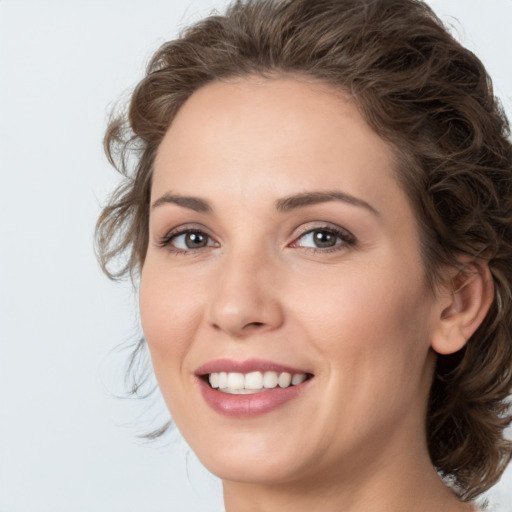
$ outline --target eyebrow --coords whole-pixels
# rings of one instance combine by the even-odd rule
[[[193,210],[197,212],[204,213],[209,213],[213,211],[213,210],[209,202],[203,199],[195,197],[177,195],[169,193],[166,193],[158,199],[152,204],[152,209],[156,208],[164,204],[173,204]]]
[[[327,202],[334,201],[341,201],[357,207],[362,207],[378,217],[381,214],[371,205],[365,201],[349,194],[337,191],[318,191],[316,192],[306,192],[293,195],[277,200],[275,204],[277,211],[286,212],[295,209]],[[152,203],[152,209],[156,208],[164,204],[174,204],[202,213],[210,213],[214,210],[209,202],[201,198],[190,196],[184,196],[167,193]]]
[[[276,203],[276,210],[284,212],[303,207],[331,201],[341,201],[357,207],[361,207],[369,211],[380,218],[380,213],[371,205],[365,201],[349,194],[337,191],[319,191],[317,192],[307,192],[293,195],[280,199]]]

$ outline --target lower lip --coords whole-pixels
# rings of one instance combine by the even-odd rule
[[[198,379],[202,395],[207,404],[216,412],[226,416],[241,417],[250,417],[257,416],[272,411],[299,396],[311,380],[308,380],[298,385],[285,388],[275,388],[267,391],[251,394],[240,395],[225,393],[212,388],[205,382],[201,379]]]

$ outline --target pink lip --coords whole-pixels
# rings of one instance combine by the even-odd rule
[[[248,395],[237,395],[224,393],[209,386],[202,377],[207,374],[220,371],[247,373],[254,371],[267,371],[286,372],[294,374],[309,372],[268,361],[254,359],[240,362],[226,359],[219,359],[205,364],[196,370],[197,381],[204,400],[213,410],[222,415],[234,417],[254,417],[274,410],[300,395],[312,380],[309,379],[298,385],[285,388],[276,388]]]
[[[308,371],[287,366],[277,363],[265,360],[253,359],[242,361],[236,361],[228,359],[216,359],[218,360],[211,361],[203,365],[196,370],[195,374],[199,376],[212,373],[225,372],[231,372],[248,373],[254,371],[266,371],[287,372],[292,374],[309,373]]]

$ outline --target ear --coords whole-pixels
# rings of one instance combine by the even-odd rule
[[[439,291],[436,300],[434,324],[431,333],[431,346],[438,354],[450,354],[456,352],[462,348],[477,329],[484,319],[492,303],[494,289],[492,277],[486,261],[469,260],[461,262],[462,266],[447,282]]]

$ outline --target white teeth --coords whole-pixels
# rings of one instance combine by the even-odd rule
[[[281,388],[286,388],[291,386],[300,384],[306,380],[307,376],[305,373],[293,374],[286,372],[279,373],[274,371],[268,371],[264,372],[258,371],[245,374],[236,372],[217,372],[209,374],[209,382],[211,387],[230,394],[248,394],[260,392],[270,389],[274,389],[278,386]]]
[[[239,390],[244,389],[245,383],[245,379],[243,374],[241,373],[231,373],[231,372],[227,374],[227,386],[225,387],[235,390]]]
[[[278,383],[279,387],[284,388],[289,387],[291,383],[292,377],[290,373],[284,372],[279,375],[278,379]]]
[[[277,372],[272,371],[268,371],[264,373],[263,378],[263,387],[267,389],[272,389],[276,387],[278,383],[278,376]]]
[[[245,389],[252,390],[260,390],[263,386],[263,376],[262,372],[256,371],[257,372],[252,372],[245,375]]]
[[[306,375],[304,374],[295,374],[292,376],[291,383],[293,385],[298,385],[305,381],[306,379]]]
[[[244,389],[237,389],[225,388],[223,389],[219,389],[219,391],[220,391],[227,394],[253,394],[259,391]]]
[[[219,388],[226,388],[227,386],[227,373],[225,372],[221,372],[218,374],[219,376],[218,382]]]
[[[211,375],[210,373],[209,381],[212,388],[218,388],[219,386],[219,374],[217,373],[212,373]]]

